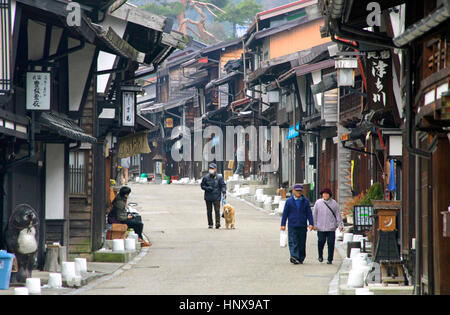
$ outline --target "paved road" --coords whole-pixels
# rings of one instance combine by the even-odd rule
[[[307,257],[303,265],[292,265],[289,261],[289,249],[279,247],[279,232],[280,218],[258,210],[243,201],[230,197],[227,201],[236,207],[236,230],[207,229],[206,210],[201,189],[197,186],[183,185],[167,185],[133,184],[130,200],[137,202],[145,224],[144,232],[154,243],[146,255],[128,270],[81,293],[90,295],[99,294],[146,294],[157,295],[161,294],[200,295],[212,294],[223,295],[243,295],[247,294],[266,295],[311,294],[327,294],[329,284],[339,267],[341,260],[338,253],[333,266],[317,262],[316,232],[308,232]]]

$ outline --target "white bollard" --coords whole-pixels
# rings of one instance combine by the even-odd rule
[[[86,258],[75,258],[75,267],[76,275],[81,275],[85,273],[87,273],[87,262]]]
[[[352,258],[352,259],[358,255],[359,253],[360,255],[360,248],[352,248],[350,254],[350,258]]]
[[[353,233],[344,233],[343,239],[343,243],[345,243],[352,242],[353,240]]]
[[[124,240],[122,239],[114,239],[113,242],[113,252],[123,252],[125,249],[124,244]]]
[[[136,249],[136,240],[133,238],[129,238],[125,239],[125,250],[130,251],[135,251]]]
[[[29,295],[29,293],[28,288],[24,287],[18,287],[14,289],[14,295]]]
[[[49,273],[49,275],[48,286],[51,288],[61,288],[62,286],[62,275],[59,273]]]
[[[364,285],[364,273],[361,269],[353,270],[353,269],[349,272],[347,286],[349,287],[358,288],[362,288]]]
[[[282,200],[280,200],[278,210],[277,212],[281,214],[282,213],[283,213],[286,201]]]
[[[370,291],[369,288],[356,288],[355,291],[355,295],[374,295],[374,292]]]
[[[41,279],[39,278],[27,278],[26,281],[26,286],[28,290],[29,294],[40,294],[41,292]]]
[[[67,281],[68,281],[72,279],[76,276],[75,265],[75,263],[73,262],[62,262],[62,278]]]

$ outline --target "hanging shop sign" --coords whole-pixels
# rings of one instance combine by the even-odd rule
[[[122,91],[122,126],[133,127],[135,126],[135,92],[131,91]]]
[[[148,142],[147,133],[143,132],[143,133],[132,134],[121,139],[120,138],[118,157],[121,158],[126,158],[138,154],[143,154],[151,152]]]
[[[367,82],[367,101],[369,109],[383,109],[391,106],[393,102],[392,79],[392,63],[391,55],[389,50],[378,52],[369,52],[367,55],[367,68],[366,72]]]
[[[298,122],[296,125],[296,128],[294,128],[294,126],[290,126],[287,134],[286,139],[288,139],[288,140],[296,137],[299,136],[299,132],[294,129],[296,129],[298,130],[300,125],[299,124]]]
[[[50,72],[27,72],[26,77],[26,110],[50,110],[51,90],[51,76]]]
[[[165,127],[168,128],[173,128],[173,118],[166,118],[165,123]]]

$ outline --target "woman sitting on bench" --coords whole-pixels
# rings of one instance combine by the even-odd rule
[[[142,236],[143,227],[143,223],[133,218],[132,214],[128,214],[126,209],[127,205],[127,199],[132,190],[128,186],[123,186],[115,198],[112,204],[112,208],[108,216],[108,222],[111,224],[115,223],[126,224],[128,228],[132,228],[138,236],[142,247],[146,247],[151,246],[151,244],[143,240],[143,234]]]

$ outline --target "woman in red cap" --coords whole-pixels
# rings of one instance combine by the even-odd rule
[[[315,202],[313,214],[314,222],[315,223],[314,228],[318,234],[318,258],[319,262],[323,262],[323,250],[326,242],[328,249],[328,255],[327,264],[332,264],[334,254],[335,234],[336,229],[338,226],[342,232],[343,228],[343,224],[339,209],[338,203],[333,199],[331,198],[332,194],[331,190],[328,188],[324,188],[320,193],[322,197]]]

